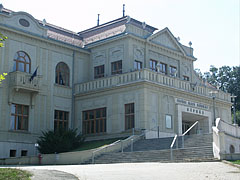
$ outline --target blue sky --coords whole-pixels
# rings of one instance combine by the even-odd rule
[[[203,72],[208,71],[211,64],[219,68],[224,65],[235,66],[240,66],[240,17],[240,4],[239,0],[86,0],[70,0],[66,1],[46,0],[37,1],[27,0],[0,0],[4,7],[16,11],[24,11],[29,13],[37,19],[41,20],[45,18],[47,22],[77,32],[95,26],[97,22],[97,14],[100,14],[100,24],[118,18],[122,16],[122,4],[125,4],[126,14],[140,21],[144,21],[148,24],[157,28],[160,30],[166,27],[168,27],[175,37],[180,37],[181,44],[188,45],[190,40],[194,49],[194,54],[197,60],[194,64],[194,68],[199,68]]]

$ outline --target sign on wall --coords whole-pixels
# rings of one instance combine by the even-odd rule
[[[175,100],[177,104],[180,104],[194,107],[203,109],[208,110],[209,108],[210,107],[206,105],[201,103],[195,102],[190,101],[178,98],[175,99]]]

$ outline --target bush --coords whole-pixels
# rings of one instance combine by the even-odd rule
[[[70,151],[80,146],[80,144],[84,142],[84,138],[80,135],[77,135],[77,129],[73,130],[73,129],[64,130],[66,129],[61,129],[56,131],[51,130],[46,132],[42,132],[42,137],[41,135],[37,141],[38,145],[39,143],[38,149],[40,153],[45,154],[66,152]]]

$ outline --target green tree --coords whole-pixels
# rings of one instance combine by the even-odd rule
[[[39,143],[38,149],[40,153],[47,154],[56,153],[67,152],[77,148],[78,147],[84,142],[84,138],[80,135],[77,134],[77,130],[70,129],[66,130],[62,129],[60,129],[56,131],[50,130],[51,131],[42,132],[42,136],[37,140],[38,145]]]
[[[219,68],[213,67],[215,66],[210,66],[210,68],[209,72],[205,72],[202,76],[203,79],[207,80],[207,82],[208,82],[214,86],[219,88],[220,89],[233,95],[237,96],[235,100],[236,114],[238,114],[240,114],[240,66],[235,66],[231,67],[227,66],[223,66]],[[238,115],[236,117],[236,118],[239,125],[240,125],[240,116]],[[198,75],[199,74],[199,70],[197,70]]]
[[[4,41],[8,38],[1,33],[0,34],[0,47],[3,47],[4,46],[3,41]]]

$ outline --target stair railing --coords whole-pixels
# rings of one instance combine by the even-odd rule
[[[170,156],[171,160],[173,160],[173,156],[172,149],[175,143],[177,138],[177,134],[175,135],[170,147],[170,154],[171,152]]]
[[[184,148],[184,137],[197,123],[198,125],[198,121],[197,121],[185,132],[184,133],[182,136],[182,148]]]

